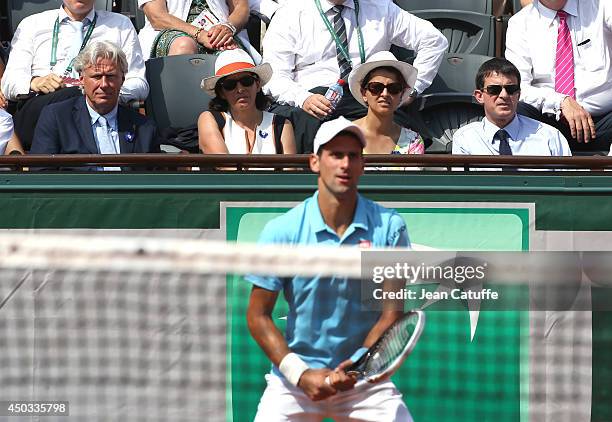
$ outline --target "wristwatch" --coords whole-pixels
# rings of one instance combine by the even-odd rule
[[[408,92],[408,97],[412,98],[416,98],[418,94],[417,90],[415,88],[411,88]]]

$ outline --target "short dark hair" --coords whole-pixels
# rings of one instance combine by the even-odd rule
[[[379,67],[376,67],[366,74],[361,83],[361,88],[365,89],[366,86],[372,77],[373,72],[380,70],[387,71],[394,74],[398,80],[404,88],[408,86],[407,82],[404,78],[402,74],[397,68],[390,66],[383,66]]]
[[[209,110],[214,111],[227,112],[229,109],[229,105],[227,101],[220,96],[222,89],[221,85],[221,81],[225,78],[220,78],[217,82],[215,86],[215,97],[210,100],[209,105]],[[257,110],[267,110],[273,102],[273,98],[264,94],[261,89],[256,93],[255,103]]]
[[[485,62],[480,66],[475,79],[476,89],[481,90],[484,88],[484,83],[485,79],[495,73],[497,73],[506,76],[515,76],[519,85],[521,82],[520,72],[513,63],[503,58],[494,58]]]

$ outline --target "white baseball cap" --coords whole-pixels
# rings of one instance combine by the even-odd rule
[[[324,145],[330,141],[342,131],[347,131],[355,134],[360,141],[363,147],[367,146],[365,136],[361,128],[344,117],[340,117],[326,122],[321,125],[316,134],[314,140],[314,153],[318,153],[319,149]]]

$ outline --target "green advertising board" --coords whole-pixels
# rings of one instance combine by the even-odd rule
[[[311,195],[315,188],[315,176],[308,174],[161,174],[6,174],[0,181],[0,228],[34,230],[148,231],[170,230],[179,235],[191,232],[194,236],[254,242],[263,226],[270,219]],[[512,251],[533,250],[612,250],[612,177],[605,175],[475,174],[415,173],[365,175],[360,189],[365,196],[398,210],[406,222],[412,243],[442,250]],[[401,390],[416,421],[476,420],[529,421],[530,402],[529,365],[529,316],[527,312],[480,312],[474,338],[470,338],[471,322],[468,312],[442,310],[440,302],[427,308],[428,326],[414,353],[394,379]],[[269,363],[249,336],[245,326],[244,311],[249,285],[239,278],[230,278],[228,287],[229,358],[228,373],[228,417],[234,421],[251,420],[265,383],[264,376],[269,370]],[[612,318],[609,312],[592,312],[591,370],[587,378],[591,384],[590,412],[592,421],[612,421]],[[273,316],[282,328],[285,309],[280,305]],[[255,357],[247,361],[233,358],[239,350]]]

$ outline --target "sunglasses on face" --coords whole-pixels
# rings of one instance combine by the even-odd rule
[[[259,79],[255,76],[251,75],[247,75],[237,79],[224,79],[219,83],[224,90],[229,91],[236,89],[238,82],[244,87],[250,87]]]
[[[394,82],[387,85],[379,82],[369,82],[365,87],[368,91],[374,95],[380,95],[386,87],[388,93],[391,95],[396,95],[402,92],[404,88],[402,84],[398,82]]]
[[[520,91],[520,86],[516,84],[510,84],[508,85],[489,85],[484,87],[483,91],[490,95],[495,96],[499,95],[504,88],[509,95],[513,95]]]

